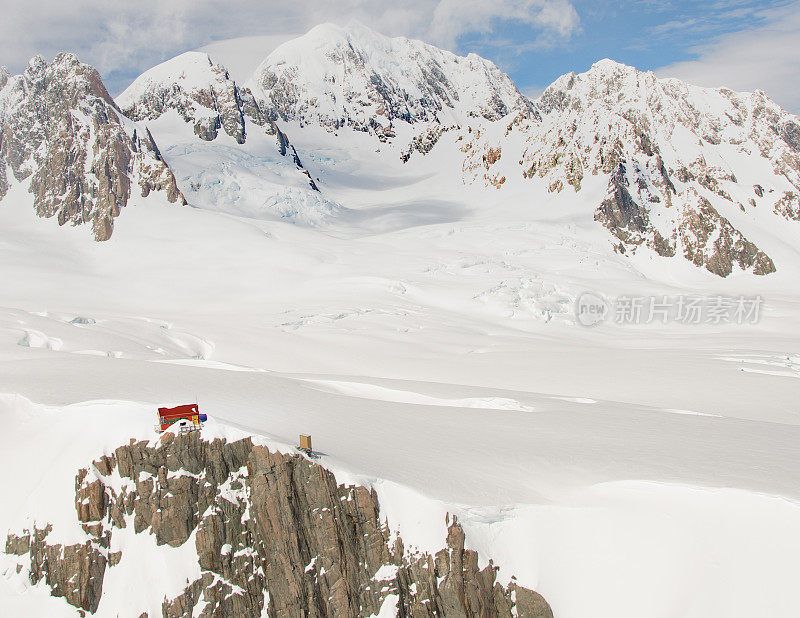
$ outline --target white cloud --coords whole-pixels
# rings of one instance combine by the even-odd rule
[[[30,57],[38,53],[50,58],[60,51],[72,51],[104,72],[122,70],[142,62],[160,59],[193,38],[189,15],[195,4],[189,0],[139,0],[135,3],[116,3],[99,0],[76,0],[69,2],[57,0],[31,0],[23,5],[19,3],[0,9],[3,18],[0,22],[0,63],[7,63],[13,71],[22,68]]]
[[[441,44],[452,47],[460,36],[468,32],[489,33],[496,27],[497,23],[503,21],[521,23],[540,28],[552,35],[567,36],[576,30],[579,23],[578,15],[570,0],[440,0],[435,8],[429,34],[433,40]]]
[[[456,49],[459,38],[473,32],[488,33],[499,24],[513,20],[534,27],[542,37],[566,37],[578,26],[578,16],[570,0],[407,0],[400,2],[393,0],[302,0],[291,2],[271,0],[138,0],[134,2],[113,0],[29,0],[22,4],[8,0],[0,0],[0,64],[6,64],[14,71],[20,71],[35,53],[51,57],[60,51],[73,51],[84,61],[95,65],[111,82],[133,77],[142,71],[178,53],[226,39],[304,32],[319,23],[327,21],[342,23],[356,19],[386,34],[417,37]]]
[[[760,26],[752,29],[724,35],[712,43],[696,47],[692,50],[697,56],[696,60],[675,63],[657,70],[661,77],[676,77],[695,84],[713,87],[725,86],[735,90],[753,91],[760,88],[789,111],[800,113],[800,11],[800,0],[780,8],[762,12],[760,16],[767,21]]]

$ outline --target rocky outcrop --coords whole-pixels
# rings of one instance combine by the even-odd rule
[[[781,124],[778,132],[783,141],[795,152],[800,153],[800,122],[787,119]]]
[[[687,211],[681,224],[678,229],[685,257],[694,264],[722,277],[726,277],[732,273],[735,265],[744,270],[749,270],[757,275],[765,275],[775,272],[776,268],[772,260],[732,226],[730,222],[716,211],[708,200],[700,197],[696,208]]]
[[[634,250],[641,245],[645,245],[664,257],[672,257],[676,254],[675,235],[666,238],[653,224],[651,220],[649,204],[660,201],[650,190],[650,185],[637,177],[632,184],[625,161],[620,161],[609,182],[609,194],[596,210],[594,218],[611,232],[620,242],[617,249],[624,254],[628,249]]]
[[[9,189],[9,184],[8,182],[6,158],[4,154],[4,148],[3,131],[0,129],[0,201],[4,198]],[[2,88],[1,84],[0,88]]]
[[[609,184],[609,195],[601,204],[595,213],[595,220],[599,222],[621,241],[619,246],[621,250],[645,244],[655,250],[659,255],[670,257],[675,254],[674,240],[671,244],[651,223],[649,209],[632,196],[629,187],[625,164],[621,162],[612,177]]]
[[[91,225],[95,240],[107,240],[113,232],[114,221],[131,197],[132,184],[139,182],[144,197],[152,190],[164,190],[169,201],[182,202],[183,198],[168,167],[160,157],[150,135],[144,140],[135,138],[134,131],[119,114],[97,71],[70,54],[60,54],[50,65],[40,57],[33,58],[23,75],[5,77],[0,93],[0,199],[7,190],[6,166],[17,181],[28,181],[37,214],[42,217],[56,217],[60,225]]]
[[[774,212],[789,220],[800,221],[800,194],[796,193],[793,191],[786,191],[775,204],[774,208]]]
[[[169,202],[186,204],[186,200],[176,184],[175,178],[171,170],[163,159],[150,131],[145,128],[143,136],[135,129],[133,136],[135,151],[142,155],[141,172],[139,176],[139,182],[142,197],[146,197],[153,191],[163,191]]]
[[[506,587],[496,581],[496,568],[491,562],[481,570],[476,552],[465,548],[465,534],[455,519],[449,520],[447,537],[437,554],[406,550],[402,538],[394,538],[382,519],[376,494],[364,487],[339,485],[331,472],[299,455],[278,453],[249,440],[204,442],[197,433],[180,436],[165,434],[160,445],[133,441],[78,472],[76,479],[76,514],[88,538],[85,544],[64,548],[46,543],[50,527],[8,535],[5,552],[20,556],[19,573],[26,569],[32,582],[44,579],[54,592],[73,605],[91,612],[98,608],[104,577],[113,577],[113,570],[125,554],[111,551],[114,535],[132,525],[136,533],[153,534],[158,545],[176,547],[193,542],[201,575],[174,598],[163,599],[162,612],[164,617],[217,616],[373,616],[384,610],[400,616],[482,616],[548,618],[553,614],[543,597],[512,582]],[[136,608],[126,608],[131,615],[140,615]]]
[[[445,128],[440,125],[435,125],[427,129],[418,135],[414,136],[406,149],[401,154],[401,161],[404,163],[408,162],[414,152],[418,152],[423,155],[431,151],[438,141],[444,132],[453,129],[454,127]]]
[[[461,142],[460,151],[467,154],[462,164],[462,171],[465,179],[470,177],[472,182],[482,182],[499,188],[506,182],[506,178],[502,173],[500,166],[495,166],[500,160],[502,156],[502,147],[498,145],[493,145],[489,142],[482,142],[483,131],[477,127],[474,131],[470,128],[467,135],[469,139],[465,141],[463,135],[457,139]],[[479,150],[476,146],[479,142],[483,144]]]
[[[720,277],[727,277],[734,271],[734,267],[760,275],[770,274],[776,270],[773,261],[753,243],[748,240],[724,217],[712,206],[709,200],[692,191],[695,203],[686,206],[679,221],[671,227],[671,233],[665,236],[654,226],[647,203],[654,201],[649,196],[646,183],[640,183],[632,195],[630,180],[624,163],[620,163],[609,184],[609,195],[601,204],[595,213],[595,219],[610,231],[620,242],[617,247],[620,252],[634,251],[641,245],[647,246],[662,257],[673,257],[680,245],[684,258]]]
[[[4,153],[4,143],[2,127],[0,125],[0,199],[1,201],[8,191],[9,187],[7,173],[6,157]],[[0,92],[2,92],[10,77],[8,69],[4,66],[0,66]]]
[[[420,617],[449,616],[521,616],[543,618],[552,618],[552,611],[542,596],[535,592],[519,586],[513,581],[505,588],[495,581],[495,568],[491,562],[481,571],[478,566],[478,556],[476,552],[464,548],[465,536],[462,529],[454,519],[448,529],[446,547],[432,556],[426,554],[412,558],[408,565],[398,571],[398,586],[391,591],[400,598],[398,615]]]
[[[27,557],[26,570],[31,583],[35,584],[43,580],[51,590],[53,596],[62,597],[71,605],[92,612],[96,611],[100,601],[107,560],[103,552],[93,542],[64,546],[60,544],[49,544],[46,539],[53,529],[49,525],[40,529],[26,530],[18,535],[11,534],[7,537],[5,552],[9,554]]]

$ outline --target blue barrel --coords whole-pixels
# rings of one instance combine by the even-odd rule
[[[208,415],[200,413],[202,414],[199,414],[199,421],[202,422],[206,422],[207,420],[207,416]]]

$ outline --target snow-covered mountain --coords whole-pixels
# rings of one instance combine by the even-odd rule
[[[606,227],[616,239],[618,251],[625,253],[644,247],[663,257],[680,256],[722,277],[738,269],[764,275],[777,269],[769,254],[776,241],[793,242],[800,217],[800,121],[773,102],[763,92],[737,93],[724,89],[699,88],[674,79],[658,80],[655,75],[604,59],[582,75],[571,73],[556,80],[535,103],[536,115],[525,117],[510,117],[495,126],[484,126],[452,138],[463,140],[465,181],[502,187],[507,180],[523,178],[532,184],[543,185],[550,193],[573,192],[586,195],[596,221]],[[608,187],[600,198],[584,188],[600,179]]]
[[[33,58],[22,75],[10,76],[4,67],[0,72],[0,200],[17,184],[24,183],[33,197],[34,208],[40,217],[57,217],[59,224],[90,224],[96,240],[108,240],[114,228],[114,221],[136,190],[145,198],[153,191],[163,191],[168,202],[183,202],[183,198],[149,131],[124,117],[108,94],[100,76],[93,67],[79,62],[73,54],[60,54],[50,65],[40,56]]]
[[[282,120],[320,124],[333,129],[343,126],[373,132],[384,139],[393,137],[393,122],[436,122],[447,126],[466,122],[471,118],[499,119],[512,112],[527,113],[531,107],[510,79],[492,63],[474,54],[463,58],[417,40],[385,37],[354,21],[347,27],[325,24],[316,27],[305,35],[282,45],[272,52],[256,70],[251,79],[251,88]]]
[[[511,80],[491,63],[473,54],[462,58],[419,41],[385,37],[355,22],[346,27],[324,24],[277,48],[260,65],[244,87],[236,84],[226,69],[202,52],[186,52],[142,74],[116,101],[130,120],[147,124],[178,179],[178,187],[194,206],[258,218],[279,218],[314,225],[333,219],[344,210],[314,178],[332,164],[323,157],[307,170],[289,136],[319,127],[355,144],[365,134],[396,161],[394,173],[403,174],[403,164],[438,150],[460,163],[460,177],[468,185],[580,195],[586,206],[586,215],[607,229],[617,251],[627,254],[648,253],[661,258],[682,258],[723,278],[738,270],[765,276],[778,268],[774,253],[793,240],[800,215],[800,120],[780,108],[762,92],[744,93],[695,87],[674,79],[666,80],[608,60],[597,62],[587,73],[562,75],[534,102],[523,97]],[[67,194],[61,220],[86,218],[85,207]],[[318,149],[305,138],[306,156],[315,161],[325,139],[318,137]],[[446,177],[454,173],[452,167],[435,166],[427,171]],[[98,223],[96,237],[105,239],[111,231],[107,223]],[[36,206],[40,214],[53,215],[60,206]],[[3,101],[15,100],[14,87],[8,86]],[[4,153],[14,140],[6,135]]]
[[[195,134],[203,140],[210,141],[216,138],[220,128],[240,144],[245,143],[248,131],[252,125],[270,135],[278,136],[279,148],[285,153],[288,143],[267,112],[262,110],[250,91],[237,86],[225,67],[215,63],[207,54],[199,52],[186,52],[147,71],[136,79],[116,100],[123,113],[131,119],[139,121],[151,121],[157,119],[170,110],[175,110],[185,122],[192,124]]]
[[[296,616],[530,616],[544,618],[798,617],[800,559],[800,419],[796,409],[800,370],[800,246],[798,239],[798,121],[761,94],[702,89],[603,60],[586,73],[561,77],[536,101],[520,100],[510,80],[482,61],[458,58],[418,43],[380,37],[360,27],[324,27],[281,50],[302,48],[284,87],[299,96],[286,114],[256,80],[235,80],[209,55],[185,54],[149,71],[118,99],[129,119],[107,95],[96,72],[66,55],[47,65],[37,58],[22,77],[0,72],[0,467],[0,531],[0,615]],[[191,401],[209,416],[200,432],[184,436],[153,431],[158,408]],[[59,228],[56,220],[93,225],[100,240],[115,226],[112,242],[89,243],[85,229]],[[317,457],[310,461],[295,448],[298,434],[313,434]],[[184,194],[191,208],[170,206]]]
[[[332,215],[340,207],[319,194],[317,186],[284,132],[276,125],[274,111],[255,98],[249,89],[238,86],[224,67],[202,52],[187,52],[150,69],[136,79],[115,101],[129,118],[147,124],[162,145],[165,158],[176,172],[181,189],[193,205],[255,217],[277,217],[305,223],[316,223]]]
[[[249,80],[256,97],[272,115],[300,127],[317,124],[332,130],[344,128],[375,134],[381,142],[393,142],[403,163],[438,147],[461,159],[464,183],[500,187],[525,181],[554,193],[571,190],[584,196],[588,215],[608,230],[619,253],[649,252],[663,258],[682,258],[721,277],[743,270],[764,276],[778,268],[772,256],[776,244],[791,243],[800,214],[800,122],[760,92],[744,93],[695,87],[678,80],[665,80],[609,60],[599,61],[585,74],[561,76],[535,102],[525,100],[508,77],[490,63],[473,55],[461,58],[421,42],[384,37],[358,24],[342,27],[325,24],[273,51]],[[596,194],[597,183],[603,184],[603,195]]]

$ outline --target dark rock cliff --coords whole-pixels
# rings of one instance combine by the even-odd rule
[[[552,617],[552,612],[543,597],[513,582],[506,587],[496,581],[496,567],[491,564],[480,570],[477,553],[465,548],[465,534],[455,519],[449,520],[447,537],[436,555],[405,550],[402,538],[394,538],[381,519],[376,493],[363,487],[339,485],[331,472],[299,455],[276,453],[247,439],[231,443],[223,440],[203,441],[197,433],[174,437],[166,433],[158,446],[133,441],[77,473],[75,510],[88,539],[85,543],[65,547],[47,542],[53,527],[44,524],[7,537],[6,552],[20,557],[19,572],[25,567],[33,584],[44,579],[53,594],[88,612],[97,611],[103,592],[103,581],[124,556],[110,550],[112,536],[130,525],[139,533],[152,533],[158,545],[175,547],[194,542],[201,575],[177,597],[163,600],[162,616],[172,618],[196,616],[339,616],[368,617],[387,609],[399,616]],[[135,608],[126,608],[130,615],[139,616]]]

